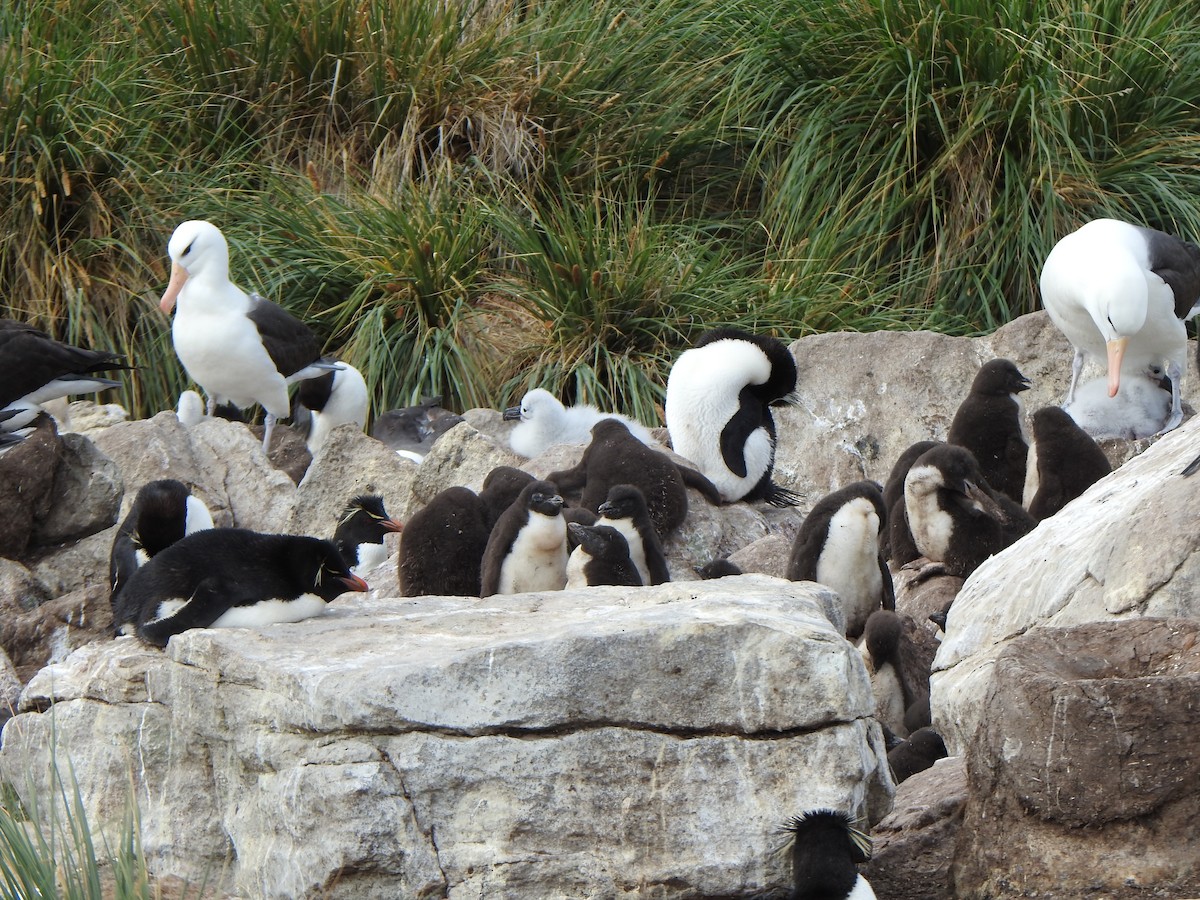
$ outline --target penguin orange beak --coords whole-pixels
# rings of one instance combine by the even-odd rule
[[[169,283],[160,301],[160,309],[165,313],[170,313],[176,302],[179,293],[188,277],[188,271],[177,263],[173,262]]]
[[[369,585],[359,576],[352,574],[346,577],[338,577],[347,587],[348,591],[364,592],[369,590]]]
[[[1125,354],[1128,341],[1127,336],[1107,341],[1108,389],[1109,398],[1115,397],[1119,390],[1120,376],[1120,368]]]
[[[380,524],[386,531],[393,532],[403,532],[403,524],[396,520],[389,518],[380,520]]]

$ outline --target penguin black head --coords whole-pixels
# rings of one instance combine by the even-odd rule
[[[702,566],[694,566],[693,570],[703,580],[709,580],[724,577],[744,574],[742,569],[726,557],[713,560]]]
[[[370,588],[363,579],[353,574],[338,549],[332,542],[309,537],[295,536],[282,546],[281,554],[298,588],[314,594],[328,602],[348,591],[365,591]]]
[[[974,456],[965,448],[949,444],[939,444],[916,459],[905,481],[932,479],[938,481],[941,488],[979,500],[985,493],[986,482]]]
[[[992,360],[981,366],[972,383],[970,393],[1000,395],[1014,394],[1030,389],[1031,383],[1019,370],[1011,360],[1001,358]]]
[[[553,483],[546,481],[536,481],[526,486],[522,493],[526,507],[532,512],[551,517],[560,516],[563,505],[563,499]]]
[[[387,516],[382,497],[375,495],[359,495],[351,500],[343,512],[335,532],[333,541],[349,567],[359,564],[357,547],[361,544],[383,544],[386,532],[402,532],[403,524]]]
[[[628,544],[624,536],[612,526],[598,525],[589,526],[570,521],[567,527],[573,539],[588,555],[598,559],[617,559],[628,558],[629,553]]]
[[[856,864],[868,861],[871,855],[871,838],[853,825],[851,818],[845,813],[829,809],[818,809],[795,817],[782,827],[792,835],[791,856],[793,872],[793,898],[848,898],[860,878]]]
[[[636,518],[642,515],[648,515],[645,497],[641,490],[634,485],[626,484],[618,484],[610,487],[606,500],[597,507],[598,514],[609,519]]]
[[[186,484],[174,479],[161,479],[149,482],[140,489],[131,510],[134,514],[131,538],[135,546],[140,548],[149,556],[153,556],[184,536],[186,528],[187,502],[191,493]]]

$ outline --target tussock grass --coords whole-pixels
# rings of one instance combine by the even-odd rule
[[[750,3],[746,0],[640,0],[636,5],[576,0],[250,0],[57,3],[33,0],[0,8],[0,279],[5,315],[33,321],[62,338],[119,349],[139,367],[118,397],[140,416],[169,407],[187,382],[170,348],[168,323],[153,306],[166,281],[165,240],[184,218],[209,217],[230,237],[235,278],[309,319],[332,351],[365,371],[377,411],[440,392],[453,407],[504,405],[533,384],[655,421],[670,360],[707,327],[733,323],[789,338],[830,329],[930,328],[957,333],[984,332],[1038,306],[1037,268],[1055,239],[1088,218],[1109,214],[1192,237],[1199,235],[1200,19],[1164,0],[1130,6],[1113,0],[1007,0],[984,9],[963,0]]]

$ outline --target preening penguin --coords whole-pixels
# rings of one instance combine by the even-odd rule
[[[149,482],[140,488],[128,513],[117,529],[110,552],[110,602],[114,611],[114,630],[127,623],[116,621],[117,596],[136,570],[160,552],[190,534],[213,527],[213,521],[206,505],[184,483],[174,479],[162,479]]]
[[[622,533],[613,527],[605,525],[588,526],[572,522],[567,527],[577,545],[569,556],[566,571],[566,588],[575,588],[601,585],[642,586],[643,582],[630,556],[628,545]]]
[[[519,406],[506,408],[501,416],[505,421],[518,421],[510,436],[510,445],[514,452],[527,458],[536,457],[554,444],[587,444],[591,440],[593,426],[603,419],[615,419],[622,422],[636,439],[650,447],[660,446],[647,427],[634,420],[618,413],[606,413],[591,405],[581,404],[566,407],[545,389],[535,388],[525,394]]]
[[[1026,469],[1028,442],[1022,422],[1023,409],[1019,394],[1030,388],[1030,383],[1010,359],[993,359],[984,364],[977,373],[967,395],[960,404],[948,430],[947,442],[964,447],[972,453],[990,486],[1016,502],[1021,502]]]
[[[566,585],[566,569],[568,556],[566,523],[562,513],[563,501],[555,485],[546,481],[534,481],[524,487],[517,499],[498,519],[489,537],[482,561],[481,596],[537,591],[561,590]]]
[[[1032,420],[1034,441],[1030,448],[1024,502],[1031,516],[1039,521],[1053,515],[1097,481],[1112,471],[1109,461],[1094,439],[1061,408],[1050,406],[1035,411]]]
[[[622,421],[605,418],[592,427],[592,438],[576,467],[551,473],[547,478],[565,492],[582,489],[580,506],[597,513],[612,487],[618,484],[632,484],[640,490],[660,538],[665,538],[683,523],[688,509],[687,487],[697,488],[711,503],[720,504],[720,496],[714,485],[703,475],[687,466],[679,465],[666,453],[647,446],[632,436]]]
[[[622,534],[627,544],[629,555],[639,574],[642,585],[653,585],[670,582],[670,576],[666,560],[657,531],[650,516],[644,496],[638,487],[628,484],[618,484],[610,488],[605,501],[597,507],[599,518],[596,524],[610,526]]]
[[[857,865],[869,860],[871,855],[871,838],[853,825],[851,818],[845,813],[828,809],[807,812],[790,820],[782,829],[792,834],[790,852],[793,874],[792,900],[876,900],[876,896],[869,884],[857,870]]]
[[[220,528],[195,532],[166,548],[137,570],[117,596],[115,622],[135,623],[138,636],[149,643],[164,647],[170,636],[192,628],[215,627],[249,627],[297,621],[322,613],[327,602],[348,591],[366,591],[367,583],[352,574],[331,542],[304,536],[263,534],[239,528]]]
[[[207,393],[207,415],[212,416],[218,403],[228,401],[242,409],[260,403],[265,410],[263,450],[267,452],[276,419],[290,415],[288,385],[339,368],[341,364],[321,359],[319,343],[311,331],[288,312],[256,294],[247,294],[230,281],[228,243],[219,229],[208,221],[192,220],[177,226],[167,246],[172,265],[170,281],[159,306],[167,314],[178,305],[172,325],[172,339],[176,353],[187,374]]]
[[[827,495],[816,504],[802,523],[793,544],[786,575],[792,581],[817,581],[836,591],[845,616],[847,637],[858,638],[873,610],[895,607],[895,598],[891,576],[880,552],[880,536],[887,525],[881,486],[871,481],[857,481]]]
[[[865,626],[859,648],[867,668],[876,700],[876,719],[895,736],[903,738],[913,730],[927,723],[929,696],[929,680],[934,654],[932,647],[922,645],[913,637],[925,633],[907,616],[891,610],[878,610],[872,613]]]
[[[387,556],[385,537],[387,533],[403,532],[403,525],[388,516],[381,496],[364,494],[353,498],[343,511],[334,533],[333,541],[347,566],[355,575],[362,576],[384,562]]]
[[[942,444],[929,450],[914,462],[905,479],[905,502],[910,529],[917,549],[930,560],[941,564],[946,573],[965,578],[987,558],[1003,549],[1033,528],[1037,523],[1022,507],[990,489],[970,452],[956,445]]]
[[[665,402],[666,423],[674,451],[692,462],[717,487],[724,502],[763,500],[777,506],[796,505],[797,495],[774,484],[771,479],[775,453],[776,429],[769,405],[787,398],[796,388],[797,364],[786,346],[775,338],[750,334],[734,328],[720,328],[704,334],[694,347],[681,354],[669,371]]]
[[[1075,348],[1067,403],[1072,402],[1085,357],[1107,360],[1108,394],[1114,398],[1120,389],[1123,370],[1142,371],[1152,365],[1163,366],[1171,387],[1171,411],[1160,431],[1177,428],[1182,419],[1180,388],[1185,365],[1187,335],[1185,325],[1200,297],[1200,247],[1160,231],[1110,219],[1090,221],[1060,240],[1046,257],[1040,279],[1043,303],[1050,317]]]

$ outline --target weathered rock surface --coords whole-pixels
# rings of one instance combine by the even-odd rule
[[[790,814],[829,805],[877,820],[890,808],[892,787],[862,658],[823,617],[815,587],[757,575],[692,584],[499,597],[391,599],[372,595],[338,600],[323,617],[271,629],[201,629],[173,638],[164,655],[128,638],[88,645],[34,677],[4,735],[0,776],[23,791],[47,777],[53,726],[59,763],[69,757],[93,823],[119,822],[131,776],[141,807],[144,845],[156,869],[188,876],[229,867],[229,887],[249,897],[519,897],[591,896],[729,897],[781,891],[788,877],[775,830]]]
[[[1194,751],[1200,728],[1200,619],[1142,618],[1058,628],[1040,627],[1011,642],[997,660],[976,730],[967,745],[968,798],[954,865],[955,896],[965,898],[1049,896],[1066,900],[1102,895],[1113,898],[1152,896],[1194,897],[1200,895],[1200,837],[1194,824],[1200,816],[1200,759]]]
[[[934,720],[953,755],[961,752],[980,723],[981,711],[995,663],[1010,641],[1039,625],[1056,626],[1148,616],[1200,616],[1200,531],[1195,526],[1195,511],[1200,502],[1200,479],[1180,477],[1178,473],[1200,450],[1200,421],[1193,418],[1101,481],[1017,543],[988,560],[967,579],[953,605],[931,679]]]
[[[51,490],[52,501],[44,514],[34,524],[33,543],[38,546],[60,543],[88,536],[114,525],[124,489],[122,477],[115,463],[96,448],[91,441],[79,435],[68,433],[60,436],[58,460]]]
[[[873,857],[862,869],[879,900],[950,900],[954,895],[951,890],[950,871],[967,795],[966,769],[962,756],[939,759],[932,767],[910,777],[897,786],[892,811],[872,829]]]

